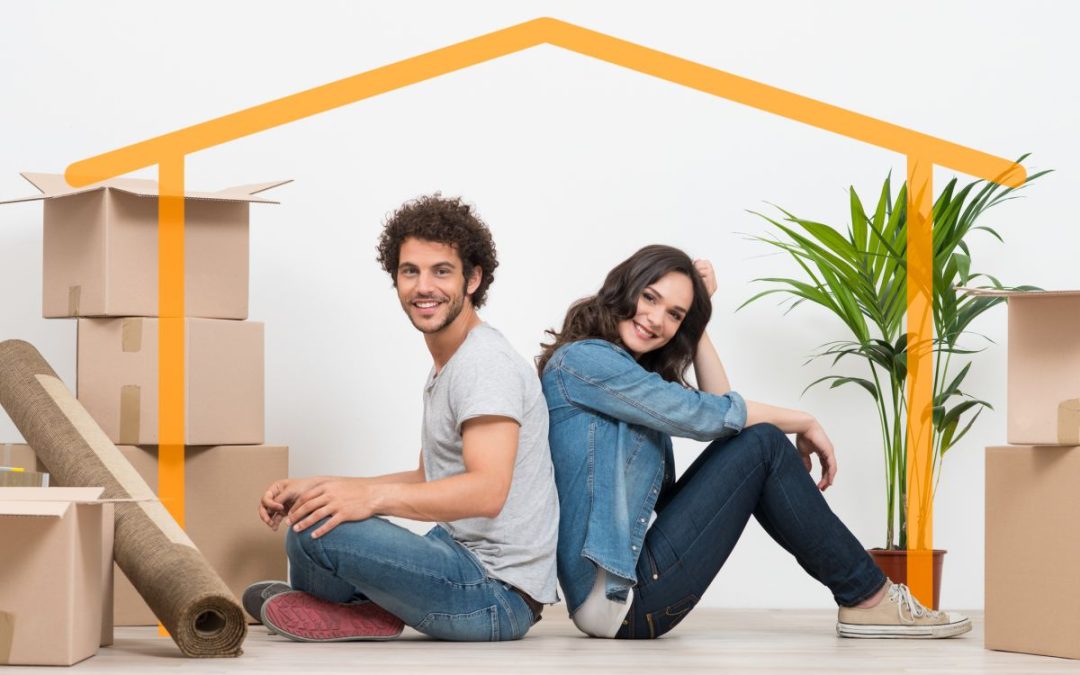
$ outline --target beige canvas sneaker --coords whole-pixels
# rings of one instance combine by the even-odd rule
[[[889,586],[883,599],[877,606],[870,608],[841,607],[838,614],[837,633],[840,637],[859,638],[942,638],[955,636],[971,631],[971,620],[960,613],[930,610],[919,603],[912,595],[908,587],[888,581]]]

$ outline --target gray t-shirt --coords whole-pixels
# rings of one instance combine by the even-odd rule
[[[490,576],[515,586],[543,604],[557,603],[556,578],[556,554],[559,508],[548,441],[548,410],[536,372],[497,330],[484,323],[474,327],[437,377],[433,368],[425,385],[422,447],[426,478],[433,480],[464,473],[462,423],[475,417],[491,415],[511,418],[520,424],[518,445],[510,490],[502,511],[494,518],[474,517],[439,524],[478,558]]]

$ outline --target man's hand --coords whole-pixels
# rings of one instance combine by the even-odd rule
[[[718,286],[714,269],[710,261],[703,259],[698,259],[693,262],[695,268],[701,277],[710,298],[716,291]]]
[[[331,479],[326,475],[306,478],[283,479],[273,482],[262,496],[258,509],[258,513],[262,521],[275,531],[298,497],[305,492]]]
[[[822,468],[822,479],[816,484],[822,492],[832,484],[837,471],[835,452],[832,443],[818,421],[814,419],[806,430],[796,435],[796,447],[802,456],[803,462],[808,472],[812,471],[811,455],[817,454]]]
[[[289,511],[286,522],[292,525],[294,532],[302,532],[324,518],[329,519],[312,533],[312,538],[319,538],[344,522],[364,520],[377,514],[377,508],[385,485],[374,484],[354,479],[332,479],[314,486],[301,493]]]

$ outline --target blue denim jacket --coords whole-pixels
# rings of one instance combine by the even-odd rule
[[[558,576],[572,614],[586,598],[595,580],[595,565],[608,571],[607,598],[625,601],[628,591],[636,582],[635,568],[654,507],[664,491],[675,482],[671,435],[707,441],[734,435],[745,425],[746,411],[744,399],[734,391],[720,397],[670,382],[640,366],[628,352],[605,340],[591,339],[567,344],[556,351],[547,363],[541,379],[549,410],[549,438],[560,504],[560,522],[557,556]]]

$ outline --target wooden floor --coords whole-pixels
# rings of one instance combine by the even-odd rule
[[[184,660],[169,638],[157,638],[155,628],[117,628],[115,645],[72,669],[81,673],[150,673],[161,672],[208,673],[349,673],[558,673],[562,675],[603,673],[669,675],[701,672],[768,673],[795,672],[838,673],[1080,673],[1080,661],[984,650],[981,613],[969,613],[975,623],[973,631],[959,638],[936,640],[854,640],[835,637],[835,610],[740,610],[699,608],[669,635],[659,640],[634,642],[591,639],[581,636],[557,606],[545,612],[545,617],[522,642],[491,644],[433,642],[407,628],[399,640],[377,643],[299,644],[268,634],[262,626],[251,626],[242,657],[236,659]],[[4,668],[3,674],[40,669]]]

